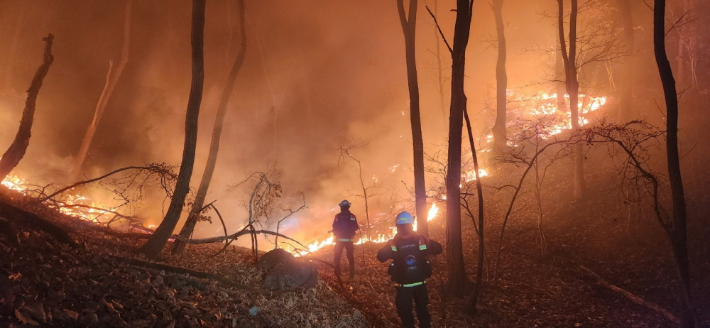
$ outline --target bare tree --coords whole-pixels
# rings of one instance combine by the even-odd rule
[[[473,0],[457,0],[456,18],[453,42],[453,48],[444,40],[452,56],[451,99],[449,121],[448,150],[446,184],[446,250],[448,269],[447,289],[450,294],[460,297],[466,295],[466,288],[470,283],[467,277],[462,249],[461,212],[460,186],[461,180],[461,156],[463,117],[467,107],[467,99],[464,91],[465,73],[465,55],[470,33]],[[437,28],[441,31],[436,18],[427,7],[428,12],[434,17]]]
[[[619,101],[620,105],[619,115],[620,121],[626,121],[632,117],[633,82],[634,66],[635,59],[634,56],[634,46],[635,40],[633,26],[633,19],[630,0],[615,0],[619,19],[618,22],[621,26],[623,30],[623,38],[625,47],[629,50],[629,56],[626,61],[622,64],[621,71],[624,77],[619,81],[620,89],[619,91],[620,97]]]
[[[436,42],[436,49],[435,54],[437,61],[437,76],[438,80],[439,94],[439,98],[442,115],[446,114],[444,89],[442,63],[440,49],[440,37],[439,32],[436,28],[434,31]],[[438,13],[438,0],[434,0],[434,11],[433,15],[436,16]]]
[[[45,43],[43,59],[43,62],[37,70],[27,91],[27,97],[20,124],[18,131],[12,143],[0,159],[0,182],[16,167],[24,156],[28,146],[31,135],[31,131],[36,104],[36,100],[44,79],[47,74],[49,69],[53,62],[54,58],[51,52],[54,38],[52,34],[48,34],[48,36],[43,39]]]
[[[205,0],[193,0],[191,37],[192,49],[192,80],[185,122],[185,138],[183,156],[175,189],[171,199],[170,205],[164,219],[151,237],[141,248],[141,252],[149,258],[154,258],[160,253],[174,229],[180,217],[186,196],[189,191],[189,185],[194,163],[197,136],[199,112],[202,98],[204,79],[204,58],[203,49],[205,14]]]
[[[577,65],[577,20],[579,7],[577,0],[571,0],[571,7],[569,27],[569,48],[567,48],[564,33],[564,0],[558,0],[558,23],[559,39],[561,51],[565,74],[565,83],[566,91],[569,97],[572,130],[575,134],[579,128],[579,110],[578,106],[579,92],[579,87]],[[575,196],[579,201],[583,196],[585,188],[583,161],[583,144],[577,143],[574,158],[574,170]]]
[[[679,113],[677,91],[672,69],[668,60],[665,45],[665,20],[666,0],[654,0],[654,49],[655,57],[663,87],[666,107],[667,149],[668,172],[671,190],[673,209],[673,218],[671,223],[664,226],[669,237],[677,265],[678,272],[681,284],[679,291],[681,306],[681,327],[695,327],[697,322],[692,305],[690,287],[690,279],[687,240],[687,227],[686,206],[681,173],[678,146],[678,117]]]
[[[478,159],[474,142],[470,120],[467,109],[464,113],[470,148],[472,153],[472,159],[474,164],[476,191],[477,189],[478,207],[478,227],[477,231],[479,240],[478,255],[478,263],[476,277],[476,284],[469,303],[468,313],[473,315],[477,313],[477,304],[482,287],[482,283],[484,260],[485,251],[484,234],[484,202],[481,178],[480,176]]]
[[[239,72],[243,64],[246,50],[245,7],[244,0],[238,0],[237,2],[240,15],[240,49],[229,73],[226,84],[219,102],[217,114],[213,128],[212,136],[209,153],[205,169],[187,220],[180,232],[179,235],[185,238],[189,237],[192,233],[197,222],[197,218],[202,210],[207,193],[216,165],[217,157],[219,149],[221,134],[229,100],[233,91],[234,85]],[[179,240],[173,245],[172,254],[179,254],[184,250],[185,244]]]
[[[365,204],[365,211],[367,226],[366,234],[368,240],[372,240],[371,237],[371,224],[369,214],[369,197],[373,196],[370,190],[377,187],[376,185],[366,186],[364,182],[362,171],[362,164],[360,160],[355,157],[351,154],[351,150],[357,147],[352,145],[347,147],[340,147],[341,154],[341,158],[346,156],[356,162],[358,166],[359,177],[359,181],[361,186],[362,194]]]
[[[564,136],[556,135],[549,136],[547,140],[539,140],[538,137],[541,133],[543,122],[538,122],[529,129],[524,129],[515,141],[519,146],[501,153],[499,162],[525,167],[516,185],[504,185],[514,190],[503,219],[503,222],[494,261],[493,276],[494,281],[497,282],[501,252],[503,245],[505,233],[505,229],[513,211],[516,202],[523,188],[523,184],[529,173],[534,169],[538,175],[537,168],[539,164],[539,158],[545,153],[554,148],[558,148],[557,152],[548,161],[555,161],[561,154],[566,155],[565,150],[569,149],[582,141],[578,133]],[[533,143],[534,151],[532,154],[528,154],[529,143]],[[541,239],[545,235],[541,233]]]
[[[420,109],[419,89],[415,53],[415,41],[417,6],[418,0],[410,0],[408,17],[405,11],[403,0],[397,0],[397,7],[405,41],[405,49],[408,83],[410,99],[410,117],[412,134],[413,152],[414,176],[415,202],[418,233],[428,236],[428,227],[426,211],[426,187],[424,173],[423,139],[421,126]]]
[[[87,129],[78,152],[74,160],[69,176],[72,181],[81,170],[97,128],[109,100],[120,78],[129,58],[130,32],[132,0],[126,0],[125,13],[123,43],[121,57],[118,67],[113,71],[113,61],[109,61],[109,66],[104,87],[97,103],[92,121]]]
[[[504,26],[502,11],[504,0],[493,0],[492,6],[495,18],[496,25],[498,53],[496,67],[496,101],[497,111],[495,123],[492,130],[495,144],[498,148],[506,146],[507,103],[506,98],[507,83],[506,60],[506,44]]]

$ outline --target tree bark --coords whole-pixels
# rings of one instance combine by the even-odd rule
[[[51,52],[54,38],[52,34],[48,34],[44,39],[45,43],[43,62],[36,72],[27,91],[26,103],[23,112],[18,131],[12,143],[0,159],[0,181],[2,181],[19,163],[25,154],[31,137],[31,131],[36,104],[36,100],[44,79],[47,74],[49,69],[53,62],[54,58]]]
[[[619,20],[623,30],[623,40],[628,52],[628,57],[622,65],[621,71],[623,78],[619,80],[620,87],[619,94],[619,101],[620,105],[619,114],[619,121],[622,122],[629,120],[633,117],[632,103],[633,97],[633,78],[635,58],[634,55],[635,41],[633,27],[633,18],[631,9],[630,0],[616,0],[616,4],[619,12]]]
[[[244,61],[246,49],[245,10],[245,5],[244,0],[238,0],[237,2],[240,15],[240,49],[229,73],[225,87],[221,96],[213,130],[209,153],[205,169],[192,206],[185,224],[178,235],[188,239],[193,231],[201,211],[202,211],[209,186],[215,169],[216,163],[224,120],[231,95],[233,91],[236,79]],[[177,254],[181,253],[185,247],[185,243],[178,240],[173,246],[172,253]]]
[[[82,167],[101,118],[109,100],[117,84],[128,61],[130,40],[130,32],[131,14],[132,0],[127,0],[125,9],[124,36],[120,62],[115,71],[112,70],[113,66],[113,62],[110,62],[105,84],[96,106],[93,119],[86,131],[78,153],[74,160],[69,176],[69,180],[74,180],[79,173]]]
[[[447,286],[447,291],[454,296],[460,297],[466,295],[466,288],[470,283],[467,277],[465,267],[462,250],[461,215],[460,187],[461,179],[461,157],[463,114],[467,105],[467,100],[464,90],[465,66],[465,55],[470,32],[472,0],[457,0],[457,7],[452,54],[452,68],[451,99],[449,123],[447,171],[446,180],[446,252],[448,269]]]
[[[445,99],[443,81],[443,72],[441,59],[440,48],[440,37],[438,29],[435,29],[434,32],[436,40],[436,49],[435,53],[437,61],[438,83],[439,91],[438,89],[439,94],[439,98],[442,115],[446,115],[445,103]],[[438,0],[434,0],[434,15],[438,15]]]
[[[667,152],[668,170],[671,190],[673,210],[673,220],[671,228],[667,230],[675,258],[680,281],[679,292],[681,307],[681,327],[695,327],[697,322],[694,316],[691,299],[689,266],[687,240],[686,206],[685,202],[678,147],[678,100],[676,86],[671,67],[667,57],[665,46],[665,14],[666,0],[654,0],[654,49],[655,57],[663,87],[667,113],[666,117],[667,127]]]
[[[198,127],[198,121],[204,82],[204,57],[203,50],[205,15],[205,0],[193,0],[191,37],[192,49],[192,77],[191,88],[187,108],[185,124],[185,136],[183,156],[174,193],[165,217],[153,235],[142,247],[140,251],[149,258],[154,258],[160,253],[174,229],[180,217],[186,196],[189,191],[189,186],[194,164]]]
[[[418,0],[410,0],[408,18],[404,8],[403,0],[397,0],[398,11],[402,29],[404,34],[408,84],[410,99],[410,120],[412,133],[413,151],[415,202],[417,221],[417,232],[428,237],[428,231],[426,198],[426,189],[424,173],[424,163],[423,140],[420,113],[420,103],[419,90],[415,52],[415,41],[417,6]]]
[[[476,275],[476,283],[470,301],[468,311],[469,314],[474,315],[477,313],[477,304],[482,287],[482,278],[484,262],[484,256],[485,252],[484,245],[484,203],[481,178],[479,172],[479,164],[475,147],[470,120],[466,109],[464,113],[468,135],[469,142],[472,153],[476,180],[476,184],[478,204],[478,234],[479,240],[478,259],[478,263]]]
[[[507,101],[506,100],[507,83],[506,60],[506,44],[502,11],[504,0],[494,0],[492,5],[494,13],[495,19],[498,44],[498,54],[496,68],[496,104],[497,108],[496,115],[496,120],[492,130],[495,145],[500,148],[506,146]]]
[[[570,26],[569,33],[569,49],[566,48],[564,32],[564,15],[563,0],[558,0],[558,15],[559,35],[562,55],[565,71],[565,83],[566,91],[569,96],[572,134],[577,133],[579,129],[579,112],[578,107],[579,87],[576,62],[577,40],[577,26],[578,4],[577,0],[571,0]],[[582,143],[578,143],[575,147],[574,160],[574,172],[575,194],[576,199],[579,200],[583,197],[585,189],[584,171],[583,164],[583,147]]]

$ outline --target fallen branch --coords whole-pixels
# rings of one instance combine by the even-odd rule
[[[128,232],[116,231],[109,228],[96,225],[91,223],[83,226],[82,228],[89,229],[120,238],[146,239],[150,238],[151,234],[147,233],[132,232]]]
[[[251,292],[259,293],[268,296],[275,296],[287,292],[297,290],[295,289],[291,289],[276,291],[269,291],[262,289],[253,287],[238,283],[219,275],[172,266],[163,264],[116,256],[110,256],[110,257],[131,265],[171,272],[181,274],[188,274],[193,277],[203,279],[214,280],[229,286]]]
[[[127,167],[124,167],[113,171],[99,177],[87,180],[81,181],[60,189],[38,201],[42,202],[46,201],[59,194],[76,187],[98,181],[114,174],[124,171],[132,169],[148,169],[151,167],[144,167],[131,166]]]
[[[200,244],[221,242],[227,240],[232,239],[236,239],[241,236],[252,233],[252,231],[244,229],[243,230],[228,236],[213,237],[200,239],[189,239],[182,237],[178,235],[174,235],[171,237],[189,244]],[[307,247],[296,240],[292,238],[276,232],[265,230],[254,230],[253,233],[256,234],[261,234],[277,236],[285,239],[290,240],[307,249]]]
[[[75,248],[79,245],[74,240],[66,229],[59,225],[30,212],[24,210],[3,201],[0,201],[0,215],[19,224],[28,224],[49,234],[59,241]]]
[[[663,308],[657,304],[646,300],[628,291],[610,283],[591,270],[581,265],[578,265],[578,268],[588,275],[592,277],[601,285],[624,296],[636,304],[641,305],[657,312],[661,314],[669,320],[678,325],[680,322],[679,318],[674,315],[669,311]]]

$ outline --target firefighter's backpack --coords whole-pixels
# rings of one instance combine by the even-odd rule
[[[392,248],[394,261],[389,266],[388,272],[394,282],[401,284],[407,284],[421,282],[430,277],[432,273],[430,264],[426,257],[426,240],[422,237],[418,235],[403,237],[390,241],[389,245]]]

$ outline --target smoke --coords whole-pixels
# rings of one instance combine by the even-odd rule
[[[236,190],[229,190],[254,171],[276,171],[284,191],[283,204],[298,208],[303,192],[309,207],[284,223],[286,233],[306,240],[324,234],[330,227],[337,202],[345,198],[353,202],[353,210],[364,223],[365,209],[357,163],[341,154],[339,148],[357,144],[351,154],[361,162],[363,182],[371,189],[370,217],[388,221],[393,211],[413,208],[412,150],[403,37],[394,1],[284,1],[247,1],[247,56],[232,95],[224,127],[217,166],[207,201],[216,200],[231,233],[243,224],[247,184]],[[24,91],[41,59],[42,39],[48,32],[55,34],[55,61],[39,95],[32,137],[27,155],[16,170],[25,176],[54,180],[64,175],[75,155],[103,87],[110,60],[118,61],[121,52],[124,1],[96,2],[68,1],[0,2],[0,46],[9,51],[0,60],[0,150],[11,142],[24,103]],[[179,163],[183,145],[185,113],[190,84],[190,1],[134,1],[129,62],[113,94],[89,152],[83,174],[91,177],[120,167],[151,162]],[[217,103],[238,45],[236,6],[227,0],[208,2],[205,32],[205,91],[201,108],[197,154],[192,186],[198,185],[208,152]],[[554,3],[518,2],[505,8],[510,89],[536,84],[554,64],[532,49],[556,45],[555,25],[533,13],[554,12]],[[446,144],[450,60],[446,46],[440,44],[446,108],[440,107],[434,24],[423,7],[418,10],[417,50],[426,154],[432,155]],[[495,45],[493,15],[485,2],[476,2],[467,62],[466,92],[478,139],[488,134],[495,109],[486,108],[494,93]],[[450,43],[454,20],[454,1],[439,1],[438,19]],[[159,195],[151,195],[153,204],[140,213],[148,223],[159,223],[164,205]],[[195,237],[222,234],[220,224],[198,224]],[[426,180],[433,185],[433,174]]]

